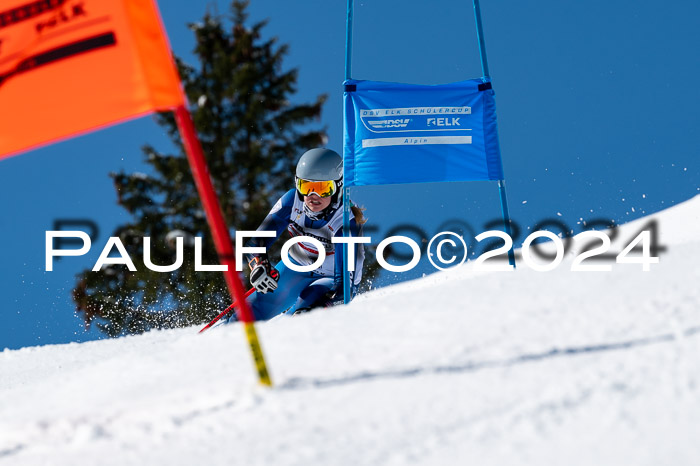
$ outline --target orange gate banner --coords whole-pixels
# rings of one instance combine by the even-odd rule
[[[1,0],[0,5],[0,159],[34,147],[152,112],[172,109],[185,103],[177,72],[154,0]]]

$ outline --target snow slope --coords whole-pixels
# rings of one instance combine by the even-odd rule
[[[27,348],[0,353],[0,465],[262,464],[289,465],[458,465],[561,465],[700,465],[700,268],[700,196],[656,215],[667,250],[649,273],[637,265],[617,264],[611,272],[570,272],[571,256],[553,272],[540,273],[522,267],[512,273],[475,273],[467,266],[364,295],[346,307],[258,324],[259,332],[276,387],[268,390],[257,385],[241,327],[233,324],[198,336],[193,328],[97,342]],[[623,226],[620,237],[629,241],[648,218]]]

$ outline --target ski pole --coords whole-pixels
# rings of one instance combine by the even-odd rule
[[[234,309],[237,303],[238,302],[234,302],[221,313],[217,316],[198,332],[199,333],[203,332],[212,326],[224,316]],[[246,298],[252,294],[255,290],[255,288],[252,288],[246,292],[244,296]]]

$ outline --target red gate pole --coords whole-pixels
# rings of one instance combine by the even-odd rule
[[[184,104],[175,108],[175,117],[184,145],[193,175],[206,215],[221,264],[228,268],[223,273],[233,300],[238,303],[237,310],[239,320],[243,323],[258,375],[260,383],[268,386],[272,385],[254,324],[254,317],[245,298],[245,291],[235,268],[235,258],[230,235],[224,220],[219,202],[212,184],[211,179],[201,145],[199,140],[190,114]]]

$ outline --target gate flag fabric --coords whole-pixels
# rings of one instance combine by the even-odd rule
[[[153,0],[1,0],[0,5],[0,158],[50,142],[155,111],[169,110],[185,103],[179,77]]]
[[[418,85],[360,80],[346,80],[344,84],[344,138],[345,150],[344,165],[346,186],[352,186],[428,182],[488,180],[502,180],[503,174],[497,132],[494,94],[489,81],[482,78],[441,85]]]

